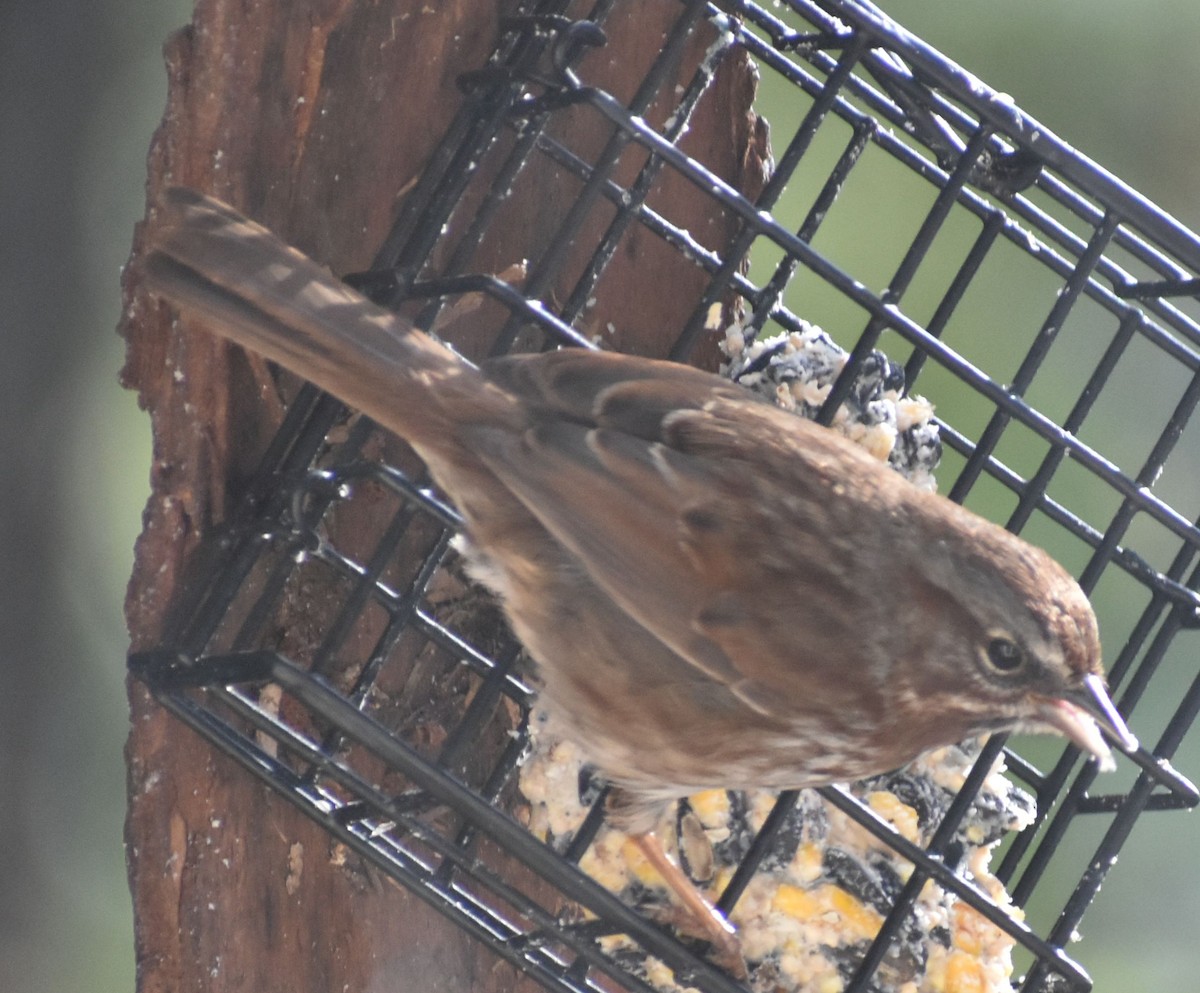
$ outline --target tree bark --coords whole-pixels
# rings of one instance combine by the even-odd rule
[[[497,5],[479,0],[262,0],[253,4],[199,0],[192,22],[165,45],[170,96],[148,160],[148,215],[133,239],[134,263],[143,249],[158,194],[168,185],[187,185],[219,196],[339,273],[366,269],[394,219],[399,196],[413,185],[462,99],[456,78],[485,64],[499,33]],[[166,714],[138,682],[130,680],[127,838],[140,993],[177,991],[512,990],[533,985],[401,887],[341,857],[323,830]],[[124,279],[127,360],[123,377],[153,419],[152,487],[125,607],[133,652],[158,646],[207,536],[227,517],[282,416],[281,390],[266,364],[176,323],[169,309],[143,292],[133,264]],[[597,333],[611,325],[610,346],[661,355],[703,288],[704,275],[643,229],[622,244],[588,317]],[[763,137],[751,110],[753,71],[741,55],[727,60],[695,119],[685,148],[729,181],[753,188],[762,179]],[[580,187],[544,160],[519,180],[506,210],[523,221],[491,231],[475,267],[493,273],[538,254]],[[628,99],[681,7],[670,0],[625,5],[605,26],[610,41],[583,74]],[[723,248],[734,225],[680,177],[665,177],[654,197],[657,208]],[[579,149],[596,150],[611,133],[594,115],[572,108],[555,125]],[[608,218],[597,212],[573,249],[583,259]],[[291,608],[303,618],[322,592],[296,587]],[[700,30],[680,71],[691,71],[714,35]],[[617,179],[631,179],[642,155],[630,151]],[[564,288],[578,272],[575,264],[565,267]]]

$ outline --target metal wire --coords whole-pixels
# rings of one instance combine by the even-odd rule
[[[820,414],[830,420],[875,348],[904,349],[907,387],[934,370],[960,385],[986,415],[974,430],[941,424],[943,442],[963,463],[948,492],[961,501],[985,481],[1013,495],[1007,525],[1016,532],[1036,521],[1059,530],[1087,551],[1080,581],[1088,591],[1117,574],[1145,593],[1145,606],[1109,668],[1122,713],[1134,714],[1151,681],[1181,677],[1163,666],[1172,643],[1200,626],[1200,524],[1151,489],[1168,465],[1200,399],[1200,325],[1173,296],[1195,292],[1200,250],[1196,235],[862,0],[686,3],[628,104],[588,80],[586,52],[606,43],[604,21],[637,14],[620,3],[600,3],[587,21],[570,21],[553,4],[533,5],[505,21],[492,59],[462,81],[468,97],[404,206],[372,269],[352,281],[386,305],[424,299],[418,323],[427,328],[463,293],[483,293],[507,312],[495,349],[504,350],[532,326],[549,342],[589,346],[578,326],[624,238],[639,229],[688,261],[707,280],[697,306],[681,318],[671,354],[685,360],[706,331],[711,306],[737,299],[752,333],[803,328],[790,288],[797,279],[816,281],[863,317],[860,331],[842,341],[850,355]],[[521,738],[510,739],[488,767],[464,772],[475,742],[495,724],[506,700],[524,713],[533,694],[515,668],[511,640],[482,646],[429,604],[458,518],[428,487],[364,455],[374,426],[361,419],[330,449],[326,437],[343,410],[308,387],[290,409],[193,601],[160,650],[131,658],[132,670],[170,710],[344,842],[551,990],[650,989],[594,940],[597,934],[622,931],[701,989],[730,992],[736,984],[583,875],[574,865],[599,821],[598,807],[564,856],[540,843],[496,807],[520,756]],[[1063,950],[1143,811],[1191,808],[1200,798],[1192,784],[1169,765],[1200,709],[1200,676],[1178,693],[1179,703],[1127,791],[1094,795],[1094,772],[1069,748],[1045,771],[993,738],[924,850],[910,843],[844,790],[825,790],[826,799],[911,861],[915,868],[847,982],[847,990],[867,990],[925,881],[933,879],[1013,936],[1034,958],[1023,988],[1090,987],[1090,978]],[[1003,748],[1012,774],[1036,793],[1037,817],[1010,845],[997,871],[1019,905],[1030,899],[1081,817],[1110,817],[1108,829],[1052,928],[1040,935],[953,872],[943,855],[990,766]],[[730,53],[740,47],[805,109],[762,190],[753,201],[683,151],[679,142]],[[871,158],[882,157],[927,187],[932,197],[905,251],[878,291],[815,245]],[[960,354],[947,337],[973,288],[1000,252],[1015,252],[1059,288],[1006,383]],[[477,681],[471,704],[450,714],[449,736],[437,755],[420,754],[378,716],[380,681],[402,638],[416,637],[463,664]],[[472,269],[479,248],[523,171],[542,158],[580,179],[578,196],[517,284]],[[1129,471],[1080,433],[1135,350],[1151,354],[1184,382],[1161,429],[1145,435],[1143,463]],[[1068,324],[1085,304],[1111,321],[1111,336],[1060,421],[1030,399]],[[272,646],[272,626],[290,586],[315,573],[340,593],[324,622],[311,665],[303,668]],[[716,251],[651,207],[655,183],[675,173],[739,224],[729,243]],[[480,832],[532,869],[561,895],[598,915],[593,925],[567,924],[473,855]],[[343,550],[331,536],[330,521],[368,488],[387,494],[393,509],[371,549]],[[927,321],[905,309],[952,224],[966,217],[977,230],[952,264]],[[794,229],[780,219],[784,195],[835,123],[839,150]],[[565,108],[605,120],[612,137],[591,159],[563,142],[550,126]],[[549,299],[571,245],[598,204],[612,215],[560,304]],[[688,44],[700,30],[718,38],[673,96],[668,124],[659,131],[643,116],[678,74]],[[349,685],[335,687],[325,677],[364,623],[374,633]],[[1039,439],[1045,453],[1025,475],[998,454],[1018,428]],[[735,876],[724,899],[736,900],[795,796],[788,795]],[[440,832],[411,811],[418,795],[459,815],[458,829]],[[1055,483],[1068,466],[1113,508],[1101,524],[1081,492]],[[1170,563],[1157,568],[1134,525],[1174,544]],[[646,154],[628,187],[616,180],[618,160],[629,146]],[[767,244],[778,258],[758,283],[745,263]],[[398,550],[419,539],[426,554],[412,569],[396,574]],[[269,707],[255,690],[266,681],[280,686],[293,707]],[[381,763],[406,787],[396,792],[365,770]],[[476,191],[477,164],[494,159],[491,188]],[[472,216],[457,216],[470,191]]]

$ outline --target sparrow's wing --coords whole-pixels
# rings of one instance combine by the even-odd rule
[[[880,579],[866,576],[870,589],[858,589],[852,561],[835,561],[841,545],[853,557],[856,535],[845,531],[855,500],[847,497],[846,464],[866,476],[865,490],[889,471],[830,432],[772,408],[748,402],[741,389],[703,373],[665,364],[661,383],[645,360],[629,364],[641,375],[623,378],[620,358],[559,352],[561,369],[531,363],[519,376],[541,381],[522,398],[540,395],[552,413],[521,434],[482,425],[467,429],[464,441],[621,608],[686,659],[763,713],[774,713],[783,688],[795,699],[798,679],[823,680],[847,653],[847,645],[823,633],[845,629],[832,620],[867,600]]]

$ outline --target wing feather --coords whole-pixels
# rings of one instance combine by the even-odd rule
[[[664,390],[655,383],[622,382],[601,386],[589,404],[574,403],[575,420],[548,419],[519,434],[487,427],[470,428],[467,442],[495,475],[574,556],[591,577],[620,607],[678,654],[762,714],[778,714],[785,687],[793,699],[799,680],[823,681],[842,658],[831,632],[844,629],[834,620],[848,610],[868,610],[879,579],[863,572],[854,559],[861,538],[850,533],[856,514],[840,474],[846,453],[826,446],[827,431],[765,406],[724,403],[708,389],[697,399],[694,383],[682,376]],[[736,420],[748,409],[765,413],[782,432],[782,477],[748,464]],[[761,578],[753,589],[743,579],[751,573]],[[597,519],[579,520],[582,506]],[[789,622],[804,615],[804,625]]]

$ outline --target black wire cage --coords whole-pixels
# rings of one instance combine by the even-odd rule
[[[908,929],[920,891],[931,880],[1008,934],[1025,952],[1024,990],[1091,988],[1090,977],[1064,950],[1141,814],[1194,807],[1198,791],[1169,765],[1200,708],[1200,675],[1180,649],[1200,619],[1200,491],[1189,484],[1188,422],[1200,397],[1200,239],[866,2],[790,0],[776,4],[680,2],[676,21],[631,101],[589,82],[587,55],[606,47],[605,23],[629,11],[601,2],[586,21],[535,9],[506,19],[493,58],[460,81],[469,97],[404,206],[374,269],[356,282],[381,302],[406,306],[427,329],[472,293],[504,312],[497,348],[591,344],[580,329],[622,239],[640,230],[703,276],[702,296],[675,328],[672,356],[684,361],[712,330],[714,307],[735,314],[742,343],[822,324],[848,353],[811,410],[826,423],[858,400],[869,373],[902,395],[918,389],[939,403],[943,490],[1054,550],[1098,604],[1114,698],[1145,746],[1108,780],[1062,743],[988,740],[928,831],[914,840],[847,788],[824,789],[824,800],[911,864],[911,873],[869,896],[881,925],[838,963],[846,991],[890,988],[881,969]],[[677,980],[708,990],[736,990],[737,982],[584,874],[577,865],[602,822],[602,803],[552,848],[505,811],[524,752],[532,695],[514,643],[490,624],[495,606],[458,583],[452,541],[457,516],[416,476],[379,457],[376,428],[309,386],[295,400],[213,565],[161,650],[132,657],[131,668],[162,704],[356,851],[552,990],[654,989],[627,946],[617,953],[600,938],[618,932],[671,968]],[[722,62],[739,49],[758,64],[778,159],[752,200],[684,152],[681,143]],[[543,159],[578,178],[578,196],[545,253],[505,279],[472,268],[472,251],[502,214],[508,187]],[[963,871],[957,834],[1001,752],[1012,780],[1035,799],[1021,829],[1009,836],[993,870],[1016,904],[1043,908],[1025,924]],[[663,175],[679,176],[732,220],[736,235],[718,247],[653,207],[652,190]],[[729,910],[802,803],[786,795],[739,855],[721,902]],[[318,575],[334,591],[304,623],[311,650],[301,663],[279,636],[286,593]],[[402,695],[427,647],[425,682],[452,702],[431,705],[447,733],[432,744],[412,732],[431,716],[406,710]],[[608,219],[565,300],[546,291],[597,204]],[[560,114],[593,114],[611,135],[590,157],[555,135]],[[538,875],[537,898],[477,852],[481,835]],[[371,542],[340,543],[338,526],[368,492],[378,528]],[[684,44],[710,39],[688,85],[671,89]],[[616,164],[629,146],[643,153],[634,181],[618,182]],[[646,123],[646,107],[667,95],[672,107],[661,127]],[[590,911],[587,922],[565,920],[551,909],[565,899]],[[899,248],[875,246],[882,229],[906,231]],[[477,164],[490,155],[496,182],[481,190]],[[1070,887],[1048,874],[1052,862],[1070,865]]]

